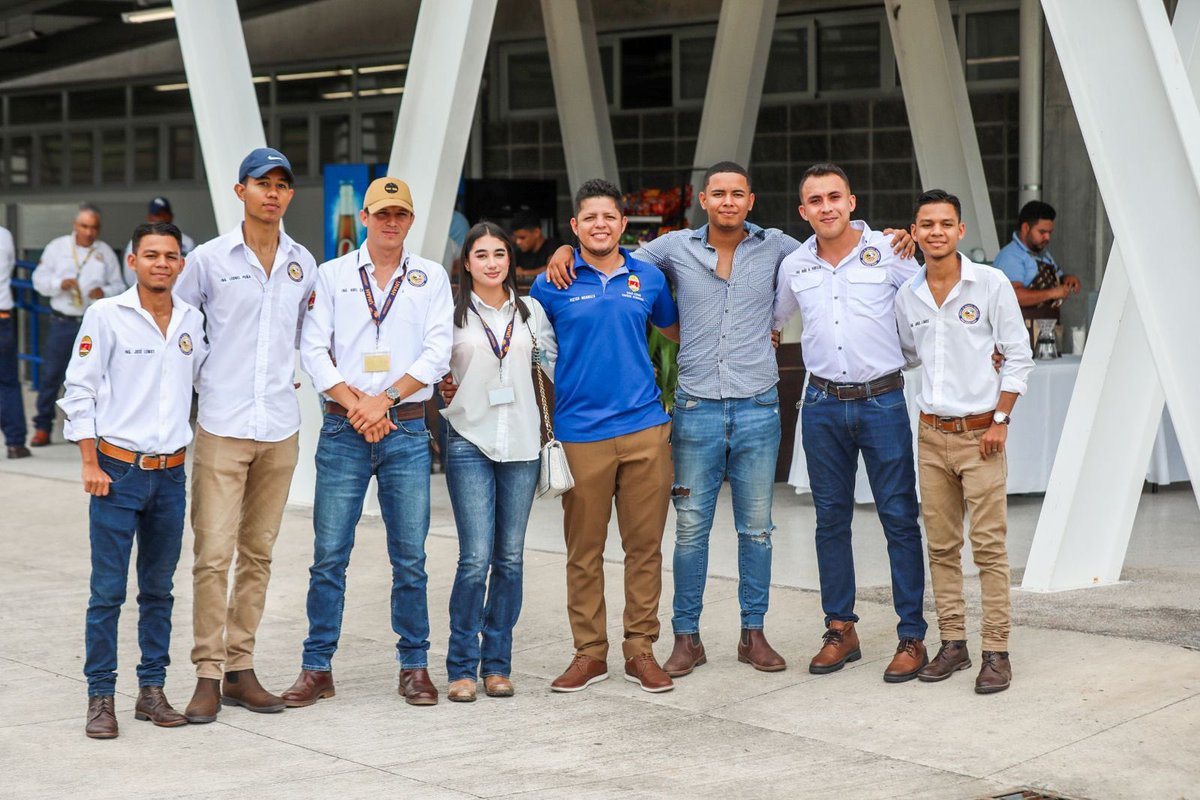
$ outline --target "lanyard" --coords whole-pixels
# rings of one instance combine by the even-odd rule
[[[73,240],[71,243],[71,252],[75,267],[76,273],[76,277],[78,277],[84,265],[92,255],[95,250],[95,244],[87,249],[81,262],[78,256],[77,247]]]
[[[390,311],[395,298],[399,291],[407,272],[407,258],[402,266],[400,275],[393,278],[392,285],[384,302],[382,309],[377,308],[370,284],[371,280],[365,267],[360,266],[359,271],[364,295],[371,317],[376,329],[376,340],[378,344],[380,326]]]
[[[504,337],[502,342],[498,342],[496,337],[473,303],[472,302],[471,309],[479,318],[492,349],[497,358],[502,362],[509,351],[511,343],[517,310],[514,303],[513,315],[505,330]]]

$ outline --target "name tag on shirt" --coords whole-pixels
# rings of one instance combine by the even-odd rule
[[[386,373],[390,371],[390,351],[383,351],[367,352],[363,354],[363,371],[366,373]]]
[[[515,392],[512,386],[504,385],[499,379],[495,379],[489,383],[488,388],[489,405],[493,407],[515,403]]]

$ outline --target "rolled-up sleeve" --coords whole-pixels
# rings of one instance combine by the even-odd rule
[[[991,315],[995,323],[996,346],[1005,359],[1000,374],[1002,392],[1026,393],[1028,377],[1034,366],[1028,331],[1025,325],[1015,292],[1010,282],[1003,280],[993,282]]]
[[[104,311],[92,307],[85,312],[65,376],[65,394],[57,403],[67,418],[64,428],[64,437],[75,442],[96,437],[96,402],[104,380],[106,364],[111,356],[111,337],[107,336],[103,317]]]
[[[453,339],[453,300],[448,279],[443,269],[425,319],[423,348],[417,360],[406,370],[407,374],[426,385],[436,384],[448,373]]]
[[[319,392],[324,392],[345,380],[335,366],[331,352],[333,345],[334,313],[334,295],[331,275],[334,270],[318,270],[315,287],[309,291],[315,293],[312,308],[304,315],[300,339],[300,355],[301,367],[311,380],[314,387]]]

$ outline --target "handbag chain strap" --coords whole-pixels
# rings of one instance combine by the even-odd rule
[[[538,392],[539,402],[547,431],[548,438],[553,441],[554,435],[551,414],[544,384],[545,381],[541,364],[541,352],[536,336],[527,321],[527,327],[530,333],[533,345],[532,350],[532,367],[535,373],[538,386]]]

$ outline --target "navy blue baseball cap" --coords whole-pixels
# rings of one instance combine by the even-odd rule
[[[247,178],[258,178],[277,168],[282,168],[287,172],[289,180],[294,180],[294,176],[290,161],[278,150],[264,147],[253,150],[243,159],[239,168],[238,182],[242,182]]]
[[[148,207],[148,214],[155,215],[163,213],[169,214],[173,214],[171,205],[168,199],[161,196],[157,196],[150,201]]]

